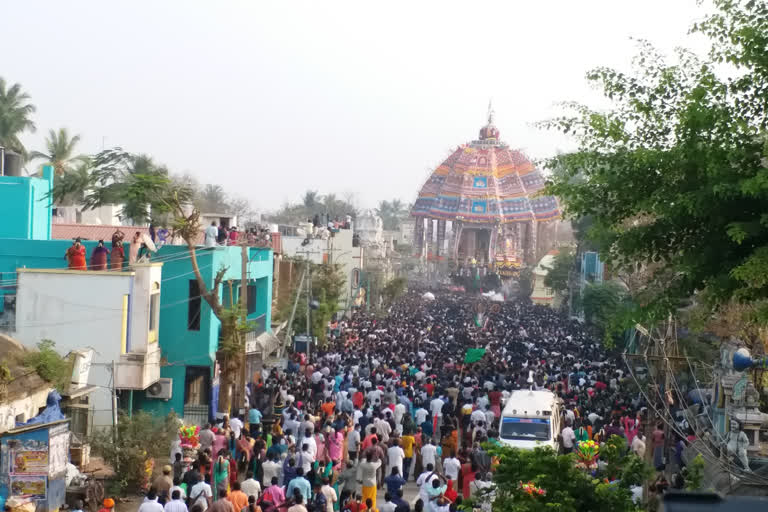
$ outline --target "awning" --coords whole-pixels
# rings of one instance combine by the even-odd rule
[[[86,385],[82,387],[74,390],[73,391],[63,392],[61,394],[64,398],[71,399],[79,398],[94,391],[100,387],[96,385]]]
[[[247,355],[256,353],[269,354],[278,348],[282,342],[273,334],[269,332],[262,333],[254,339],[247,339],[245,349]]]

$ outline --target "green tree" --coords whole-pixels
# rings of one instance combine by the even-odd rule
[[[403,295],[407,290],[407,279],[403,277],[395,277],[387,282],[382,291],[382,294],[386,303],[391,304]]]
[[[549,163],[566,171],[555,177],[546,192],[560,196],[570,216],[593,218],[590,238],[614,269],[633,264],[657,264],[648,291],[630,321],[652,322],[678,307],[678,301],[704,289],[715,303],[726,302],[733,297],[746,301],[768,298],[768,167],[764,164],[768,151],[768,90],[764,85],[768,76],[768,58],[764,50],[768,27],[765,3],[714,0],[717,12],[693,28],[711,39],[710,59],[704,61],[685,51],[678,51],[676,62],[670,63],[647,43],[643,43],[632,75],[600,67],[587,74],[613,105],[608,111],[597,111],[582,105],[570,104],[570,114],[544,124],[576,137],[580,150],[554,159]],[[723,61],[736,68],[736,78],[722,79],[714,70]],[[582,182],[568,180],[580,174],[585,178]]]
[[[160,418],[139,410],[130,416],[122,412],[118,416],[116,443],[111,429],[96,430],[90,440],[94,454],[103,457],[106,462],[115,469],[115,478],[111,481],[115,486],[114,492],[124,496],[141,490],[142,482],[146,478],[145,465],[148,459],[153,458],[157,461],[166,460],[168,456],[168,447],[173,439],[177,439],[180,422],[174,415]]]
[[[21,362],[24,366],[33,370],[43,379],[47,381],[60,392],[66,391],[69,386],[71,380],[73,365],[73,360],[61,356],[55,349],[55,342],[46,339],[37,344],[37,350],[26,351],[23,355]]]
[[[617,467],[619,479],[616,483],[607,484],[601,479],[608,475],[599,474],[597,479],[583,470],[577,468],[572,455],[559,455],[549,448],[537,448],[533,450],[521,450],[504,446],[491,448],[489,452],[498,457],[500,462],[494,474],[493,481],[496,487],[493,510],[508,512],[527,512],[557,510],[577,512],[627,512],[641,510],[632,501],[630,487],[642,483],[649,473],[642,461],[633,455],[621,458]],[[529,482],[544,490],[547,494],[531,497],[520,488],[520,484]],[[489,498],[472,496],[475,501]]]
[[[30,96],[26,93],[22,92],[20,84],[16,83],[9,87],[5,80],[0,77],[0,146],[19,153],[26,156],[27,152],[19,137],[25,131],[33,132],[37,129],[31,117],[37,109],[29,102]]]
[[[76,167],[68,171],[54,181],[54,185],[51,196],[54,203],[62,206],[81,205],[85,199],[86,192],[92,184],[91,167],[90,162],[83,162]]]
[[[197,243],[201,230],[199,210],[193,206],[194,191],[187,179],[173,179],[165,167],[155,164],[149,156],[130,154],[117,147],[100,153],[94,157],[89,188],[83,203],[85,207],[93,208],[106,204],[123,204],[121,216],[139,223],[151,221],[170,228],[173,236],[178,236],[186,243],[194,276],[197,281],[201,296],[206,302],[221,325],[221,332],[218,346],[217,357],[222,373],[222,386],[220,391],[219,412],[229,413],[232,407],[232,394],[240,366],[244,358],[245,339],[244,334],[249,328],[242,313],[244,306],[242,301],[246,294],[241,294],[239,303],[228,309],[222,304],[220,290],[228,267],[218,268],[211,284],[201,274],[197,258]],[[56,198],[56,189],[52,195]]]
[[[310,323],[311,335],[316,336],[321,343],[325,342],[327,335],[327,327],[334,314],[339,312],[341,300],[345,293],[345,280],[338,264],[310,264],[311,284],[312,294],[310,300],[317,301],[317,308],[310,311]],[[287,307],[291,309],[296,297],[295,293],[299,293],[299,300],[293,323],[293,332],[302,333],[306,331],[307,308],[307,293],[306,284],[300,288],[296,288],[293,297]],[[286,310],[285,317],[289,316]]]
[[[311,190],[306,190],[302,198],[302,202],[305,208],[310,209],[315,209],[320,205],[321,197],[317,191]]]
[[[89,157],[85,155],[75,155],[75,149],[80,140],[80,135],[71,136],[66,128],[61,128],[57,131],[51,129],[46,139],[46,148],[45,152],[34,151],[29,154],[29,160],[41,159],[45,159],[45,164],[53,166],[56,176],[60,177],[74,169],[73,164],[83,164],[88,163]]]
[[[597,284],[589,284],[584,288],[581,302],[586,322],[603,333],[606,345],[613,346],[614,337],[622,332],[623,315],[628,311],[628,304],[625,290],[618,284],[611,281]]]
[[[573,251],[567,248],[563,248],[555,255],[552,267],[546,267],[549,273],[545,276],[544,285],[558,292],[563,292],[569,287],[570,273],[575,267],[576,259]]]
[[[191,203],[194,191],[185,187],[177,187],[164,166],[156,164],[150,156],[146,155],[128,153],[120,148],[113,148],[101,152],[94,156],[89,176],[90,182],[83,199],[83,207],[92,209],[105,204],[121,204],[120,217],[139,225],[151,222],[160,223],[160,219],[172,211],[167,194],[173,189],[174,194],[182,194],[177,199],[185,204]],[[62,197],[67,189],[55,187],[52,193],[53,198]]]
[[[394,199],[391,201],[384,200],[380,201],[376,209],[376,213],[382,218],[383,228],[386,230],[395,230],[399,229],[402,220],[407,217],[409,209],[400,199]]]
[[[224,213],[227,209],[227,195],[224,190],[223,187],[217,184],[206,184],[199,192],[196,198],[196,203],[201,212],[206,213]]]

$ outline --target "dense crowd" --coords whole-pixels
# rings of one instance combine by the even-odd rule
[[[427,301],[413,292],[396,303],[385,316],[359,313],[335,326],[324,349],[310,355],[296,354],[285,369],[270,369],[249,390],[250,406],[245,417],[226,419],[216,427],[207,426],[200,432],[201,454],[186,472],[179,456],[153,488],[153,500],[142,512],[156,512],[164,501],[167,512],[205,512],[276,511],[361,512],[452,511],[471,496],[481,496],[480,506],[488,510],[493,499],[493,458],[485,451],[489,443],[499,443],[499,417],[506,399],[514,389],[549,389],[563,399],[563,428],[558,440],[562,451],[571,452],[581,440],[603,442],[613,434],[626,438],[627,448],[642,457],[646,449],[644,437],[637,431],[644,403],[632,393],[621,360],[607,356],[600,342],[589,335],[578,321],[568,319],[549,308],[521,302],[486,303],[483,322],[476,321],[477,299],[464,294],[438,293],[435,301]],[[464,356],[470,348],[485,348],[485,355],[477,362],[464,365]],[[664,433],[652,444],[657,465],[663,464]],[[416,481],[418,499],[405,500],[403,490],[408,481]],[[376,497],[380,488],[384,491],[383,500]]]

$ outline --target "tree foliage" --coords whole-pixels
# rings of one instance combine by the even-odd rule
[[[768,57],[764,51],[768,28],[768,10],[763,2],[714,1],[717,12],[693,29],[710,37],[712,44],[710,58],[704,61],[684,50],[678,51],[676,61],[671,64],[649,44],[643,41],[631,75],[609,68],[597,68],[587,75],[612,103],[612,108],[602,112],[577,104],[567,104],[570,114],[543,124],[576,137],[580,150],[553,158],[548,164],[564,171],[555,175],[546,192],[560,196],[570,216],[593,219],[589,237],[614,269],[633,264],[655,263],[656,267],[649,289],[634,318],[641,321],[659,319],[677,307],[677,300],[704,289],[716,304],[734,298],[747,301],[768,297],[768,179],[766,126],[768,122]],[[716,63],[727,62],[736,68],[735,77],[723,78],[715,72]]]
[[[376,212],[382,220],[384,230],[396,230],[400,228],[400,223],[409,216],[410,205],[407,205],[397,198],[390,201],[384,200],[379,202]]]
[[[606,345],[612,346],[614,336],[620,334],[623,329],[623,314],[627,312],[628,306],[626,293],[620,285],[611,281],[594,284],[587,284],[583,291],[581,302],[586,322],[593,326],[603,334]]]
[[[407,291],[407,279],[403,277],[395,277],[388,281],[382,290],[382,294],[386,303],[390,304],[402,296]]]
[[[60,392],[64,392],[68,389],[72,376],[73,362],[71,359],[63,357],[55,350],[55,343],[50,340],[46,339],[37,344],[37,350],[26,351],[22,357],[21,363],[26,367],[34,371],[43,379],[49,383]]]
[[[179,422],[175,415],[170,415],[164,418],[157,417],[138,410],[130,416],[122,412],[118,416],[117,439],[115,443],[111,429],[96,430],[90,440],[94,454],[102,457],[115,471],[114,481],[117,492],[123,495],[141,490],[143,481],[147,476],[145,470],[147,460],[153,458],[159,463],[167,460],[170,443],[178,434]]]
[[[552,267],[547,267],[548,273],[544,279],[544,285],[550,288],[557,292],[563,292],[568,288],[571,271],[575,269],[576,258],[574,253],[571,249],[563,248],[555,255]]]
[[[26,155],[26,149],[18,137],[26,131],[34,132],[36,128],[35,123],[30,119],[36,110],[34,105],[30,103],[30,96],[21,90],[21,85],[17,83],[9,86],[4,79],[0,76],[0,145],[10,150]]]
[[[596,478],[576,466],[573,455],[559,455],[548,447],[523,450],[502,446],[491,447],[489,452],[498,457],[500,462],[494,474],[495,494],[493,510],[508,512],[533,512],[555,510],[579,512],[626,512],[640,510],[632,501],[631,486],[641,484],[650,473],[642,460],[633,455],[629,456],[617,455],[614,470],[617,480],[608,484],[604,479],[609,475],[601,473]],[[519,487],[521,483],[532,482],[547,493],[540,496],[530,496]]]
[[[342,221],[348,213],[354,218],[358,212],[354,202],[354,196],[350,195],[341,199],[335,194],[320,195],[318,191],[308,189],[302,196],[300,202],[284,204],[280,209],[265,216],[274,223],[294,225],[312,218],[316,215],[322,216],[323,225],[327,214],[332,220],[338,218]]]
[[[345,280],[339,265],[335,264],[310,264],[312,294],[310,300],[318,301],[318,307],[310,312],[310,323],[311,335],[316,336],[321,343],[327,339],[327,327],[334,314],[339,311],[341,301],[347,291],[345,287]],[[299,294],[299,301],[293,323],[293,331],[299,333],[306,332],[307,306],[307,294],[306,285],[294,292]],[[295,293],[290,302],[291,309],[295,298]]]
[[[45,152],[34,151],[29,154],[29,160],[43,159],[45,164],[53,166],[56,176],[60,177],[74,170],[74,164],[84,165],[89,161],[89,157],[81,154],[79,155],[75,154],[75,149],[80,140],[80,135],[75,135],[71,136],[66,128],[61,128],[57,131],[51,129],[46,139],[46,147]]]

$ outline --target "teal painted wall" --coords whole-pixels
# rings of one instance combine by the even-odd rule
[[[146,398],[144,392],[133,393],[134,408],[164,414],[174,411],[181,416],[185,397],[186,366],[209,366],[212,376],[220,324],[205,301],[201,305],[200,330],[188,330],[189,281],[195,279],[187,247],[166,245],[160,248],[153,260],[163,262],[159,341],[165,365],[161,369],[161,377],[173,378],[172,399],[167,401]],[[66,269],[65,253],[72,240],[50,240],[52,208],[46,198],[53,185],[53,168],[45,165],[42,178],[18,177],[0,177],[0,218],[5,219],[0,225],[0,280],[4,286],[0,287],[0,313],[3,306],[2,293],[16,293],[12,281],[17,278],[16,269],[21,268]],[[248,318],[266,317],[266,328],[270,330],[271,316],[273,257],[271,249],[248,248],[248,279],[254,281],[257,287],[256,311]],[[241,247],[218,247],[213,249],[199,249],[196,254],[200,271],[210,288],[218,270],[225,267],[224,281],[232,280],[239,285],[242,271]],[[97,241],[85,241],[88,259]],[[87,326],[83,326],[83,339],[87,340],[89,334]],[[126,256],[130,249],[126,242]]]
[[[161,376],[173,379],[172,399],[168,401],[146,398],[143,392],[134,392],[134,409],[164,414],[174,411],[181,416],[185,397],[185,375],[187,366],[208,366],[211,370],[211,378],[217,349],[220,323],[214,316],[209,306],[203,300],[201,307],[200,331],[188,330],[189,281],[195,279],[186,246],[166,246],[160,248],[153,260],[163,262],[159,341],[165,364],[161,369]],[[0,239],[0,278],[4,283],[16,278],[16,268],[66,268],[65,252],[72,242],[67,240]],[[268,249],[250,250],[248,270],[249,279],[253,279],[258,287],[256,311],[249,318],[266,315],[266,326],[270,329],[272,294],[272,251]],[[210,287],[219,268],[227,267],[224,280],[232,279],[239,285],[241,273],[241,249],[237,247],[221,247],[211,250],[197,250],[198,266],[207,283]],[[84,241],[88,259],[97,241]],[[12,287],[0,289],[0,293],[16,293]],[[87,339],[87,326],[84,326],[84,339]]]
[[[47,197],[53,185],[53,167],[44,165],[42,178],[30,177],[22,177],[0,176],[0,217],[3,221],[0,225],[0,239],[7,238],[12,238],[38,240],[49,240],[51,235],[51,228],[52,210]]]
[[[189,302],[189,281],[195,279],[185,246],[164,246],[158,252],[157,258],[164,259],[159,339],[163,357],[167,364],[161,370],[161,376],[173,379],[171,399],[167,401],[147,398],[140,392],[134,394],[134,408],[161,414],[174,412],[181,417],[185,400],[185,378],[187,366],[209,366],[213,381],[213,370],[218,343],[220,324],[206,302],[202,300],[201,307],[200,330],[188,330]],[[219,269],[226,268],[219,295],[225,305],[229,304],[227,280],[233,280],[234,296],[237,300],[242,268],[241,251],[240,247],[218,247],[213,249],[201,249],[196,252],[199,269],[208,286],[212,286],[215,276]],[[256,310],[249,318],[266,315],[268,329],[271,321],[272,285],[272,250],[249,248],[248,278],[256,282],[258,291]]]

